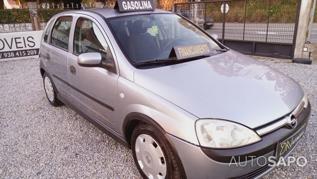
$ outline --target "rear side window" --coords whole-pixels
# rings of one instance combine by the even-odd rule
[[[64,16],[66,17],[61,17],[57,19],[52,30],[51,39],[51,43],[52,45],[65,50],[68,50],[69,35],[71,27],[72,21],[72,17],[70,16]]]
[[[50,30],[52,27],[53,21],[55,20],[51,20],[47,25],[46,32],[45,30],[44,37],[44,42],[48,43],[48,39]]]

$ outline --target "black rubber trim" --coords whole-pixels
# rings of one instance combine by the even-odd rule
[[[54,77],[68,86],[80,93],[90,99],[96,102],[106,108],[112,111],[114,111],[114,108],[111,106],[102,102],[86,93],[78,89],[64,80],[59,77],[55,75],[52,76]]]
[[[263,136],[261,141],[247,146],[229,149],[213,149],[209,148],[201,147],[201,150],[209,157],[214,160],[219,162],[228,163],[233,160],[233,156],[236,161],[240,161],[240,162],[256,158],[257,157],[262,156],[270,152],[275,151],[277,143],[287,138],[306,125],[310,115],[311,109],[310,103],[307,108],[303,111],[299,117],[298,121],[298,125],[293,130],[287,127],[283,127],[271,133],[267,134]]]
[[[261,167],[258,169],[249,173],[238,177],[233,177],[228,179],[252,179],[257,177],[271,169],[272,168],[268,165],[264,165],[266,166]]]
[[[123,123],[122,130],[126,135],[129,125],[135,121],[136,121],[151,125],[158,129],[159,129],[165,136],[166,132],[156,121],[149,117],[143,114],[136,112],[131,112],[133,113],[129,113],[125,118]],[[129,143],[129,137],[132,137],[130,136],[126,136],[126,139]]]

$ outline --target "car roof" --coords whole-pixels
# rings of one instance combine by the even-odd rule
[[[83,13],[92,12],[100,15],[104,17],[104,18],[108,18],[124,16],[136,15],[149,14],[169,13],[172,14],[172,12],[159,9],[155,9],[154,11],[146,11],[128,12],[121,13],[117,10],[112,8],[92,8],[94,9],[78,10],[67,11],[64,13]],[[63,14],[62,12],[61,14]]]

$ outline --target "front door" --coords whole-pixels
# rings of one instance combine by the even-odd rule
[[[117,82],[118,76],[113,57],[107,41],[101,30],[101,28],[91,19],[80,17],[77,21],[74,29],[73,46],[73,53],[69,55],[68,62],[68,81],[71,87],[70,94],[73,100],[72,103],[86,115],[101,124],[111,127],[111,118],[113,117],[116,106],[117,88]],[[97,52],[101,54],[102,60],[100,67],[87,67],[79,66],[77,62],[79,54],[88,53],[90,52]],[[112,68],[109,68],[109,63],[112,64]]]

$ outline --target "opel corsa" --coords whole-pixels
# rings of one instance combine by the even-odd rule
[[[47,99],[54,106],[66,104],[88,119],[131,148],[136,165],[141,175],[146,178],[253,178],[262,176],[270,171],[274,166],[272,161],[288,155],[294,148],[305,131],[310,113],[310,104],[301,87],[292,79],[250,58],[228,48],[182,16],[161,10],[138,10],[126,12],[120,5],[115,9],[99,9],[68,11],[55,15],[48,23],[43,35],[40,51],[40,70]]]

